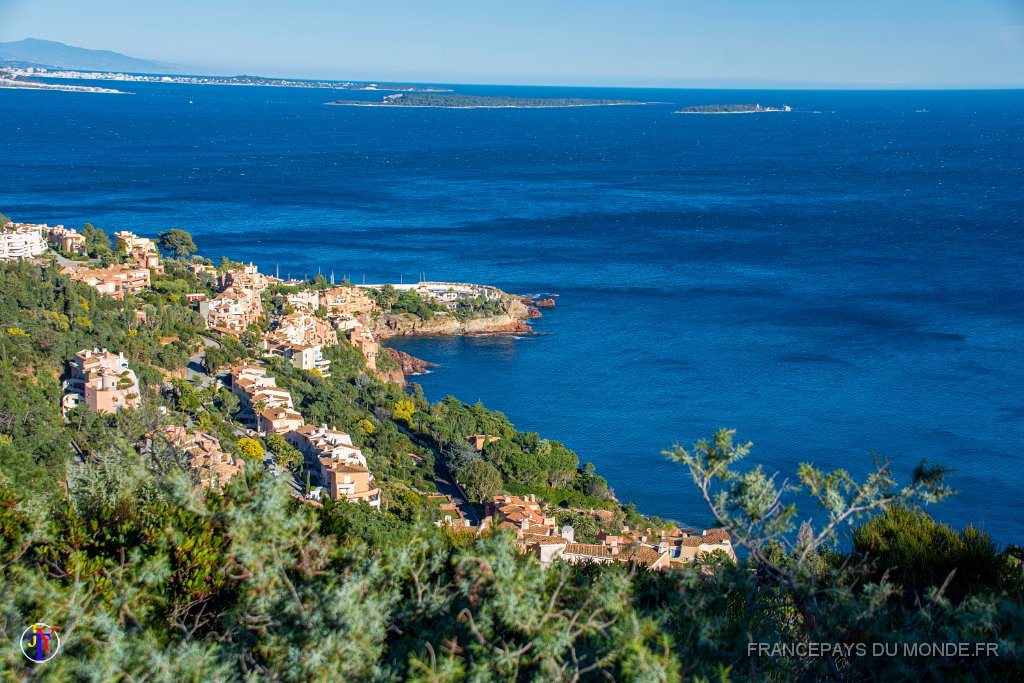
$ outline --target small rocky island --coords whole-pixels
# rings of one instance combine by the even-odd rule
[[[703,105],[686,107],[673,113],[688,114],[728,114],[751,113],[776,112],[791,112],[791,106],[785,105],[781,107],[766,107],[759,104],[715,104],[711,105]]]
[[[450,95],[430,94],[422,93],[404,94],[400,93],[386,96],[380,101],[338,100],[327,103],[333,105],[387,107],[469,108],[547,108],[624,105],[641,105],[647,102],[623,100],[568,98],[520,98],[501,96],[476,96],[456,94]]]

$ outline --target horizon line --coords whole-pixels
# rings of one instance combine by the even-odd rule
[[[267,75],[256,72],[234,71],[213,69],[206,73],[201,70],[155,71],[134,71],[111,69],[95,69],[38,65],[52,71],[77,71],[87,73],[104,73],[151,76],[205,77],[220,78],[245,77],[308,82],[337,82],[393,84],[420,86],[507,87],[598,89],[653,90],[700,90],[812,92],[829,91],[869,92],[874,91],[906,92],[919,91],[1001,91],[1024,90],[1024,84],[987,83],[983,84],[843,83],[823,84],[807,83],[781,84],[774,82],[758,85],[747,83],[732,85],[717,82],[708,85],[690,84],[685,85],[621,84],[614,83],[594,84],[571,83],[487,82],[374,78],[356,78]],[[191,68],[184,65],[166,65],[181,66],[185,69]]]
[[[360,83],[379,83],[421,85],[592,88],[608,88],[642,90],[727,90],[816,91],[949,91],[1024,90],[1024,81],[1015,83],[927,83],[899,82],[895,83],[855,81],[851,82],[787,81],[778,78],[766,79],[765,84],[757,84],[746,78],[715,79],[711,78],[678,79],[684,83],[657,82],[641,84],[635,82],[627,84],[612,79],[596,83],[594,77],[581,77],[587,84],[565,80],[552,83],[522,82],[485,82],[461,81],[459,76],[425,81],[422,73],[410,79],[267,75],[257,73],[261,67],[237,71],[230,67],[216,67],[209,65],[181,64],[154,59],[131,56],[105,48],[88,48],[43,38],[28,37],[3,42],[37,41],[54,43],[80,50],[106,52],[129,59],[149,63],[156,67],[165,67],[168,71],[140,71],[108,70],[38,65],[47,68],[98,73],[117,73],[162,76],[192,76],[219,77],[244,76],[297,81],[346,81]],[[274,73],[276,67],[264,67],[268,73]],[[470,80],[481,75],[467,75]]]

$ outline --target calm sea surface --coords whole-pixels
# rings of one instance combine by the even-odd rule
[[[753,460],[789,475],[803,460],[864,473],[873,453],[891,458],[903,479],[921,457],[955,466],[958,496],[934,510],[942,520],[986,528],[1001,542],[1024,542],[1024,359],[1024,167],[1024,92],[755,92],[465,87],[467,94],[616,97],[673,103],[643,107],[531,110],[455,110],[328,107],[329,90],[128,84],[130,96],[0,90],[0,210],[18,219],[154,233],[172,226],[191,230],[204,256],[251,260],[284,276],[329,274],[373,281],[426,278],[487,282],[517,293],[557,292],[558,306],[535,325],[540,335],[528,338],[411,340],[394,345],[442,366],[421,381],[430,399],[454,396],[504,411],[517,426],[563,441],[608,478],[618,496],[645,511],[701,525],[708,517],[683,469],[659,454],[677,441],[686,444],[727,425],[754,442]],[[670,113],[680,105],[722,103],[792,104],[792,114],[685,116]]]

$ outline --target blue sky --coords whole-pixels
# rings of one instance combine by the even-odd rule
[[[192,66],[202,71],[304,77],[487,83],[707,87],[953,87],[1024,86],[1024,0],[631,0],[426,0],[176,0],[160,3],[133,0],[0,0],[0,41],[39,37],[95,49],[110,49],[136,57]]]

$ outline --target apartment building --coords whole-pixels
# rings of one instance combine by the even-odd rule
[[[84,268],[73,266],[67,266],[61,270],[73,281],[81,282],[93,287],[100,294],[122,300],[127,294],[137,294],[151,287],[150,269],[146,268],[133,268],[116,265],[105,268]]]
[[[337,333],[329,323],[308,312],[298,312],[280,318],[275,329],[264,334],[261,341],[262,347],[267,354],[281,357],[287,359],[297,368],[308,371],[315,370],[325,377],[329,376],[330,361],[323,357],[323,347],[337,345],[338,341]]]
[[[199,301],[199,313],[206,319],[207,327],[222,332],[238,336],[245,332],[249,326],[258,322],[262,314],[262,304],[258,296],[247,290],[237,290],[233,287],[229,287],[210,300]]]
[[[304,418],[295,410],[290,392],[276,385],[276,380],[267,373],[266,369],[260,366],[246,365],[233,367],[230,372],[230,388],[241,404],[240,419],[252,425],[261,433],[273,433],[286,434],[304,425]]]
[[[320,299],[320,304],[325,307],[329,314],[344,314],[352,316],[371,313],[379,308],[375,300],[364,290],[352,285],[329,288],[324,292]]]
[[[0,229],[0,261],[22,260],[36,257],[46,253],[47,245],[43,238],[42,226],[38,225],[9,223]]]
[[[332,429],[324,425],[306,425],[290,434],[285,435],[285,439],[303,455],[305,463],[310,466],[314,466],[320,457],[326,456],[353,462],[366,466],[366,460],[360,449],[354,445],[350,435],[344,432]]]
[[[240,268],[226,271],[220,278],[220,286],[222,291],[231,288],[241,291],[247,291],[253,294],[256,299],[270,286],[270,278],[259,272],[257,267],[251,263]]]
[[[380,493],[373,476],[368,470],[366,460],[360,449],[353,444],[349,434],[325,426],[304,425],[286,434],[284,438],[302,454],[307,468],[319,473],[319,481],[333,500],[365,501],[375,508],[380,507]]]

